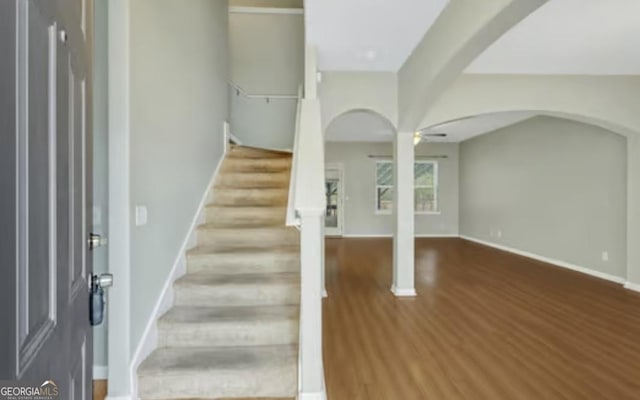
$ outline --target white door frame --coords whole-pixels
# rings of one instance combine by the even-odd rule
[[[109,270],[114,276],[114,285],[108,293],[107,313],[108,329],[108,399],[112,400],[131,399],[135,394],[135,389],[132,385],[134,372],[131,364],[130,321],[130,266],[131,262],[130,235],[131,214],[130,205],[130,162],[129,155],[130,133],[130,112],[129,108],[130,94],[130,48],[130,0],[109,0],[108,34],[109,38],[108,50],[109,60],[109,118],[109,156],[108,178],[109,186],[109,235],[108,260]]]
[[[343,236],[345,230],[344,221],[345,221],[344,214],[345,208],[344,206],[345,202],[344,187],[345,189],[344,178],[344,167],[342,163],[327,163],[325,166],[325,172],[328,170],[333,170],[338,171],[338,228],[333,228],[325,227],[325,236]]]

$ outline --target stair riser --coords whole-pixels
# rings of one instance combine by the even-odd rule
[[[272,206],[286,207],[288,200],[288,191],[283,189],[250,189],[248,190],[220,189],[211,191],[209,198],[209,204],[213,204],[221,206]]]
[[[223,173],[234,173],[241,172],[239,173],[251,172],[249,173],[284,172],[289,171],[291,166],[291,159],[243,159],[229,158],[224,161],[220,171]]]
[[[262,397],[266,398],[295,397],[297,389],[297,369],[295,364],[288,367],[271,368],[258,371],[253,371],[212,374],[205,371],[181,375],[154,375],[140,376],[138,383],[138,394],[139,398],[146,400],[199,399],[234,398],[247,398]]]
[[[159,347],[209,347],[213,346],[226,347],[247,346],[280,345],[298,343],[298,321],[288,320],[274,321],[268,321],[204,324],[191,324],[161,323],[159,327]]]
[[[289,176],[287,172],[280,173],[261,174],[257,173],[230,173],[219,176],[216,182],[216,187],[247,188],[288,188],[289,184]]]
[[[299,304],[300,298],[300,291],[298,286],[288,285],[279,285],[272,284],[260,286],[240,285],[236,286],[232,285],[216,286],[209,287],[205,286],[176,285],[175,290],[175,305],[180,306],[247,306]]]
[[[299,232],[295,229],[285,229],[257,231],[250,230],[246,230],[212,229],[204,229],[198,230],[197,235],[198,244],[203,246],[210,245],[221,246],[227,248],[267,247],[280,246],[293,246],[299,244]]]
[[[243,253],[239,254],[224,254],[198,255],[188,256],[187,268],[189,273],[205,272],[213,272],[225,274],[269,273],[288,272],[299,272],[300,268],[300,260],[299,255],[271,254],[266,253],[257,255]]]
[[[263,159],[270,158],[268,159],[276,158],[291,159],[292,155],[290,152],[287,152],[268,150],[258,148],[240,147],[232,147],[226,156],[230,158],[253,159]]]
[[[266,207],[262,210],[251,208],[243,212],[241,207],[234,208],[229,206],[226,210],[215,207],[211,207],[206,210],[205,219],[205,223],[221,227],[238,227],[263,226],[284,226],[285,222],[285,212],[279,208],[273,207]],[[226,211],[228,210],[241,210],[239,211]]]

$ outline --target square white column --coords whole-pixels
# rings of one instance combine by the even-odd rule
[[[393,285],[391,289],[396,296],[416,296],[415,285],[414,239],[415,235],[414,218],[414,151],[413,132],[400,132],[395,136],[393,153],[394,165],[394,223],[395,221],[393,256]]]

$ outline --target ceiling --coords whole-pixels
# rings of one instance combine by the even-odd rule
[[[388,142],[393,140],[395,129],[386,119],[375,113],[367,111],[353,111],[342,115],[333,121],[327,129],[325,137],[327,141],[367,142]]]
[[[449,1],[447,0],[305,0],[305,13],[308,43],[315,45],[318,50],[320,70],[398,71]]]
[[[513,125],[536,116],[537,112],[525,111],[510,112],[490,113],[457,120],[438,125],[421,131],[426,134],[431,133],[446,133],[447,137],[443,138],[431,137],[425,139],[430,142],[459,142],[509,126]]]
[[[391,142],[396,131],[391,124],[382,117],[375,113],[367,111],[353,111],[339,117],[331,123],[326,132],[326,140],[333,142]],[[536,116],[537,112],[522,112],[509,112],[493,113],[461,119],[439,125],[422,131],[424,133],[446,133],[447,137],[443,138],[433,137],[426,137],[427,142],[460,142],[476,136],[515,124]]]
[[[621,74],[640,74],[640,0],[551,0],[541,7],[499,39],[473,62],[466,71],[470,73],[570,74],[601,75]]]

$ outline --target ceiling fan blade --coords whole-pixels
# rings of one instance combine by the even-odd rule
[[[447,134],[445,133],[421,133],[421,136],[426,137],[447,137]]]

